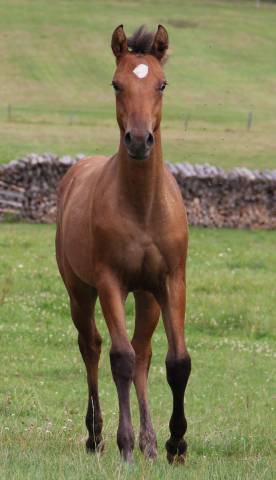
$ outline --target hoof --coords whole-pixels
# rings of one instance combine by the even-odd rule
[[[120,452],[122,461],[129,464],[132,463],[133,459],[133,455],[132,450],[123,450],[123,448]]]
[[[139,448],[146,458],[153,460],[156,459],[157,455],[157,442],[156,437],[154,432],[150,434],[149,433],[145,434],[140,434],[139,444]]]
[[[157,458],[157,450],[156,445],[147,445],[142,447],[140,444],[140,449],[143,454],[147,459],[154,460]]]
[[[172,455],[167,452],[167,460],[169,464],[177,465],[178,464],[184,464],[186,460],[186,453],[184,454],[178,455],[180,454]]]
[[[101,453],[104,451],[104,441],[103,443],[102,437],[95,438],[89,437],[86,442],[86,449],[88,453],[92,453],[96,452]]]
[[[187,442],[183,439],[182,439],[178,441],[171,438],[166,442],[167,457],[168,463],[173,464],[181,464],[185,463],[187,451]]]

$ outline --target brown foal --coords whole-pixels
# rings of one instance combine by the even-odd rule
[[[163,163],[160,131],[162,96],[166,83],[162,66],[168,47],[168,34],[160,24],[155,35],[147,33],[142,26],[131,38],[127,39],[122,26],[116,28],[112,37],[112,49],[117,61],[117,66],[112,83],[116,96],[117,118],[120,130],[119,152],[112,157],[90,157],[79,162],[69,170],[60,184],[58,206],[56,243],[57,263],[70,298],[72,319],[79,333],[79,347],[87,370],[88,392],[88,404],[86,423],[89,435],[86,445],[88,450],[101,450],[103,446],[102,435],[102,418],[98,393],[98,365],[101,349],[101,338],[95,323],[95,304],[98,296],[111,338],[110,362],[113,378],[117,388],[119,405],[118,447],[124,460],[131,461],[134,442],[130,405],[130,388],[133,380],[138,398],[140,415],[139,447],[147,457],[154,458],[157,454],[157,444],[148,406],[147,380],[151,357],[151,338],[158,322],[161,309],[168,342],[166,362],[167,379],[173,394],[173,409],[169,424],[170,437],[166,444],[168,462],[184,459],[187,445],[184,439],[187,423],[184,414],[184,394],[191,368],[191,361],[185,345],[184,328],[185,306],[185,268],[188,234],[186,214],[181,195],[174,179]],[[134,294],[136,311],[134,335],[131,342],[127,334],[125,322],[124,303],[129,292]]]

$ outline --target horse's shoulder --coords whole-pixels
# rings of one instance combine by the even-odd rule
[[[166,189],[170,196],[172,196],[181,203],[182,206],[183,202],[183,201],[180,189],[178,184],[174,176],[168,168],[166,168],[165,171],[165,175]]]
[[[101,167],[105,165],[109,159],[109,157],[101,156],[89,156],[91,157],[86,157],[80,160],[71,167],[69,169],[63,177],[59,184],[58,191],[58,195],[62,196],[64,192],[70,188],[76,180],[81,180],[79,181],[85,180],[86,177],[96,172],[101,170]]]
[[[86,157],[82,159],[72,166],[67,173],[71,176],[81,175],[82,174],[87,172],[89,173],[94,170],[97,169],[105,164],[109,159],[109,157],[101,156],[89,156],[91,157]]]

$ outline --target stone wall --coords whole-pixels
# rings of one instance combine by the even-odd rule
[[[276,229],[276,170],[270,171],[253,171],[243,168],[237,168],[228,172],[222,169],[205,165],[193,165],[186,163],[173,165],[168,163],[168,167],[176,178],[186,205],[190,224],[215,227],[253,228]],[[0,219],[4,219],[9,215],[38,222],[54,222],[56,210],[56,188],[59,181],[71,165],[81,159],[84,155],[58,157],[50,154],[40,155],[32,154],[0,167]]]

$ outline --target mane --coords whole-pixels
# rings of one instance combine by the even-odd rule
[[[145,25],[141,25],[133,34],[132,36],[128,37],[127,41],[128,47],[133,53],[140,54],[144,54],[151,53],[151,50],[154,38],[154,33],[147,31]]]

